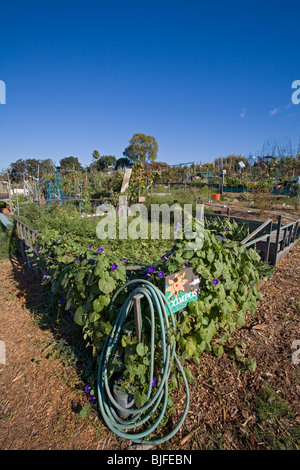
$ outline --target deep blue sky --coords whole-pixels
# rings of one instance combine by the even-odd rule
[[[294,145],[298,145],[300,136],[300,106],[291,103],[291,83],[300,78],[300,0],[270,1],[177,1],[135,0],[59,1],[54,0],[50,2],[32,1],[0,2],[0,79],[6,83],[6,105],[0,105],[0,170],[19,158],[52,158],[57,164],[61,158],[73,155],[84,165],[90,164],[93,150],[98,149],[101,155],[110,154],[120,157],[135,131],[154,136],[159,144],[158,160],[173,163],[195,161],[202,162],[233,153],[247,155],[261,149],[266,138],[288,136]]]

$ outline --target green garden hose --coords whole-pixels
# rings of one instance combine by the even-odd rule
[[[121,307],[111,333],[106,340],[100,356],[98,375],[98,397],[99,407],[103,418],[109,429],[122,438],[130,439],[134,443],[159,445],[175,435],[180,428],[186,417],[188,411],[190,395],[187,380],[182,366],[175,351],[176,344],[171,345],[167,338],[170,325],[169,318],[173,328],[176,329],[175,320],[167,299],[159,289],[148,281],[141,279],[136,279],[126,283],[116,291],[112,299],[112,305],[118,294],[132,284],[137,284]],[[134,297],[139,294],[146,298],[150,309],[151,325],[150,372],[147,399],[144,405],[139,408],[135,407],[129,411],[133,414],[130,419],[122,419],[115,409],[128,413],[128,409],[121,406],[115,399],[112,392],[112,385],[108,368],[109,361],[115,356],[123,326],[133,309]],[[166,436],[152,440],[143,439],[156,429],[162,421],[166,411],[168,398],[168,382],[174,359],[177,364],[184,381],[186,392],[186,405],[181,418],[174,429]],[[161,375],[157,389],[151,398],[154,367],[155,333],[155,311],[159,319],[161,336],[161,350],[162,358]],[[136,429],[149,420],[156,410],[161,402],[162,407],[158,417],[144,432],[130,432],[130,430]]]

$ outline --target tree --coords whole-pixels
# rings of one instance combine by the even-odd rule
[[[10,177],[11,181],[15,183],[19,183],[22,181],[23,177],[23,173],[25,172],[26,168],[26,161],[22,159],[18,159],[15,163],[11,163],[10,166],[9,170],[10,172]]]
[[[131,167],[133,164],[133,163],[129,158],[125,157],[121,157],[116,161],[116,165],[115,169],[127,167]]]
[[[93,159],[96,161],[100,158],[100,154],[98,150],[94,150],[93,154],[92,155]]]
[[[156,160],[158,151],[158,146],[157,142],[155,138],[141,133],[135,133],[129,142],[131,143],[124,149],[123,155],[128,158],[134,162],[153,162]]]
[[[25,159],[26,167],[26,174],[32,176],[37,177],[40,163],[40,160],[34,159],[35,158]]]
[[[74,170],[81,171],[82,169],[82,167],[77,157],[71,156],[67,157],[66,157],[60,160],[60,169],[63,170]]]
[[[102,155],[97,162],[97,168],[100,170],[102,170],[111,166],[114,167],[115,167],[116,163],[116,157],[111,155]]]
[[[55,166],[53,161],[49,158],[48,159],[42,160],[40,160],[40,164],[39,173],[41,176],[52,173],[55,171]]]

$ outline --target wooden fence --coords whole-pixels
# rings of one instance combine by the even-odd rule
[[[248,248],[253,247],[259,251],[263,261],[275,266],[280,259],[293,248],[300,236],[300,219],[298,219],[285,225],[282,225],[282,216],[279,216],[276,228],[273,230],[274,225],[272,219],[269,219],[261,225],[241,242]],[[256,238],[256,236],[266,228],[267,228],[267,233]]]
[[[15,217],[15,222],[16,234],[19,240],[19,246],[22,256],[25,261],[26,259],[30,268],[31,268],[32,261],[29,259],[27,251],[34,248],[34,241],[36,233],[34,230],[23,222],[16,218]]]

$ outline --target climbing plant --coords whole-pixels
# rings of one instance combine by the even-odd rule
[[[188,249],[187,240],[177,238],[172,249],[166,253],[154,264],[139,272],[138,277],[146,279],[164,291],[164,277],[190,266],[201,279],[201,289],[197,300],[189,303],[187,307],[176,316],[176,329],[167,331],[168,339],[171,343],[177,342],[181,360],[199,362],[199,357],[203,351],[209,351],[220,357],[223,353],[223,345],[237,326],[244,325],[246,312],[254,313],[257,305],[257,299],[263,299],[258,289],[258,283],[261,278],[270,277],[273,268],[261,262],[259,254],[253,249],[248,250],[238,242],[227,239],[220,241],[214,233],[205,228],[203,246],[197,250]],[[67,312],[72,313],[75,322],[81,326],[85,340],[92,348],[94,356],[99,354],[102,349],[105,339],[110,333],[119,308],[125,300],[127,293],[122,294],[112,308],[110,304],[113,293],[128,279],[129,275],[125,267],[126,260],[118,257],[99,246],[92,245],[84,246],[67,235],[61,236],[57,231],[46,229],[36,234],[36,248],[31,254],[43,270],[43,284],[49,288],[51,301],[61,315]],[[132,317],[124,332],[111,367],[111,372],[123,370],[129,386],[137,383],[142,387],[146,382],[150,354],[146,340],[142,343],[138,343],[135,333]],[[146,308],[144,325],[145,329],[150,328]],[[141,404],[144,396],[141,391],[138,399]],[[172,377],[176,384],[176,375]]]

